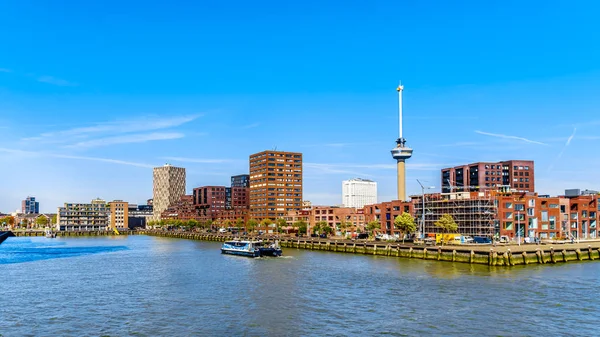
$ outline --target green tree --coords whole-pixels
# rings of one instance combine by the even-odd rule
[[[55,215],[52,215],[51,220],[51,224],[55,224],[53,225],[57,224],[57,214],[53,214]]]
[[[225,228],[229,228],[233,226],[231,225],[233,224],[231,220],[228,219],[224,221],[223,224]]]
[[[381,227],[381,225],[379,221],[378,220],[374,220],[369,222],[368,221],[367,227],[367,231],[368,229],[370,236],[374,230],[382,228]]]
[[[320,227],[322,228],[320,228],[323,234],[329,235],[333,232],[333,228],[326,223],[325,224]]]
[[[198,221],[194,219],[191,219],[187,221],[187,227],[191,230],[193,230],[199,226],[199,222]]]
[[[207,220],[205,224],[207,226],[205,227],[212,230],[213,228],[212,229],[213,225],[213,221],[210,219],[208,220]]]
[[[48,218],[45,216],[41,215],[37,217],[35,221],[38,226],[46,226],[48,223]]]
[[[295,222],[294,221],[293,227],[298,229],[297,230],[299,235],[302,234],[306,234],[307,232],[307,223],[303,220],[299,220]]]
[[[237,218],[235,223],[237,228],[239,229],[243,227],[244,225],[244,220],[241,218]]]
[[[458,224],[454,221],[453,217],[449,214],[443,214],[438,221],[435,222],[435,226],[441,229],[447,233],[454,232],[456,232],[458,228]]]
[[[254,232],[255,229],[258,225],[259,224],[257,220],[253,219],[249,219],[247,223],[247,231],[250,233]]]
[[[439,228],[445,233],[456,232],[458,228],[458,226],[451,215],[449,214],[443,214],[438,221],[435,222],[434,225]],[[443,237],[442,240],[442,246],[444,242],[444,241]]]
[[[414,218],[408,213],[407,212],[403,212],[402,214],[397,216],[394,221],[394,223],[395,227],[399,229],[401,232],[402,237],[402,241],[404,244],[404,240],[405,234],[411,233],[415,231],[417,226],[416,225]]]
[[[315,225],[316,229],[314,230],[319,232],[317,233],[320,234],[324,233],[325,228],[330,226],[328,224],[326,221],[320,220],[322,221],[318,221]]]
[[[340,223],[339,228],[341,233],[344,238],[346,237],[346,233],[350,223],[348,222],[344,219],[342,219]]]
[[[268,229],[273,223],[272,219],[266,218],[261,221],[261,225],[264,229],[265,227],[265,232],[268,232]]]
[[[277,230],[279,232],[281,232],[282,228],[285,227],[286,227],[287,230],[287,221],[283,218],[279,218],[276,220]]]

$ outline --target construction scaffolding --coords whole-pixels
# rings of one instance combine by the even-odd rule
[[[435,233],[443,233],[443,230],[434,225],[445,213],[451,215],[454,220],[458,225],[458,233],[463,235],[487,237],[491,238],[496,234],[499,229],[499,224],[497,219],[498,209],[495,196],[492,191],[482,191],[478,192],[466,192],[426,194],[424,204],[422,196],[417,198],[420,200],[414,202],[416,222],[423,228],[423,219],[424,221],[424,231],[425,235]],[[425,214],[423,218],[423,204],[425,209]]]

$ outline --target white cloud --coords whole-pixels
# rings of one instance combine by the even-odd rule
[[[537,141],[532,140],[522,137],[514,136],[510,135],[498,134],[490,133],[477,130],[474,132],[483,135],[494,137],[506,139],[511,139],[529,143],[541,145],[545,145],[547,146],[548,144]]]
[[[133,166],[147,168],[152,168],[155,166],[149,164],[133,162],[116,159],[102,158],[94,157],[78,156],[63,154],[48,153],[42,152],[27,151],[15,149],[0,148],[0,152],[7,153],[24,157],[45,157],[56,158],[69,159],[91,161],[103,162],[115,164]]]
[[[176,139],[183,138],[185,135],[181,133],[172,132],[174,133],[160,133],[138,134],[134,134],[119,136],[96,139],[87,141],[79,142],[73,145],[65,146],[71,148],[86,148],[119,144],[132,143],[139,143],[151,141]]]
[[[42,76],[37,78],[38,83],[39,82],[46,83],[58,86],[76,86],[79,84],[51,76]]]
[[[575,127],[572,133],[568,138],[564,146],[557,156],[548,168],[548,170],[551,170],[556,162],[561,158],[569,145],[574,138],[576,133],[576,129]]]
[[[241,161],[242,160],[222,159],[211,159],[195,158],[173,157],[161,157],[161,159],[179,162],[198,163],[213,164],[224,163],[228,163]]]

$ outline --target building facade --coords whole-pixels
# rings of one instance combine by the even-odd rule
[[[191,220],[199,220],[199,215],[198,211],[193,202],[193,195],[182,195],[176,202],[172,204],[165,210],[161,214],[161,220],[169,219],[184,220],[182,221]]]
[[[367,224],[372,221],[378,221],[381,227],[378,231],[385,234],[394,235],[401,235],[401,230],[397,228],[394,223],[395,218],[405,212],[414,216],[415,212],[414,207],[414,203],[410,201],[393,200],[395,201],[376,203],[378,204],[367,205],[363,208],[364,220]]]
[[[527,160],[510,160],[499,162],[480,162],[458,166],[450,168],[445,168],[441,170],[441,192],[444,193],[486,190],[494,190],[503,188],[519,192],[535,192],[534,162]]]
[[[29,197],[29,196],[24,200],[22,202],[21,213],[26,214],[39,214],[39,202],[35,201],[35,197]]]
[[[107,230],[110,224],[109,219],[111,211],[109,205],[103,199],[95,199],[88,203],[65,203],[63,207],[58,207],[57,218],[57,229],[62,231],[95,230]]]
[[[365,228],[365,216],[363,208],[358,209],[354,207],[317,206],[315,206],[311,209],[310,216],[310,228],[314,228],[317,223],[321,222],[332,228],[334,234],[343,236],[352,235],[363,232]],[[309,229],[311,234],[313,231]]]
[[[129,229],[142,228],[146,228],[148,223],[153,215],[153,208],[151,204],[144,205],[128,204],[128,223]]]
[[[284,217],[291,211],[299,211],[302,209],[303,195],[303,181],[302,154],[294,152],[268,151],[264,151],[250,156],[249,160],[250,166],[250,217],[259,221],[267,218],[273,220]]]
[[[121,200],[117,200],[109,202],[110,214],[109,219],[110,223],[109,228],[115,230],[113,229],[122,230],[129,229],[129,214],[128,216],[129,207],[128,203]]]
[[[342,202],[344,207],[362,208],[366,205],[377,203],[377,183],[371,180],[359,178],[353,179],[342,181]]]
[[[250,176],[247,174],[243,174],[241,175],[232,176],[231,179],[231,187],[236,187],[249,188],[250,184]]]
[[[163,212],[172,205],[178,202],[181,196],[185,195],[186,179],[186,173],[185,168],[176,167],[166,164],[165,166],[159,167],[153,169],[153,197],[152,201],[153,209],[153,220],[160,220]]]
[[[479,191],[477,192],[465,192],[443,193],[426,194],[424,202],[422,196],[412,196],[415,211],[414,214],[417,225],[418,231],[426,234],[443,233],[443,230],[434,224],[445,214],[450,214],[458,226],[457,232],[464,235],[490,237],[490,238],[496,234],[499,228],[497,216],[498,212],[496,204],[496,191]]]

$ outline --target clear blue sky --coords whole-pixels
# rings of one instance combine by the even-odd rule
[[[538,192],[557,195],[567,188],[600,188],[600,133],[600,28],[597,16],[600,6],[597,1],[317,1],[42,1],[12,0],[0,2],[0,211],[13,212],[27,195],[37,196],[43,212],[52,212],[64,202],[86,202],[96,197],[141,203],[152,196],[152,167],[168,162],[188,168],[187,187],[229,183],[229,176],[248,172],[248,155],[270,148],[305,153],[304,197],[316,204],[341,204],[341,181],[356,176],[378,181],[380,201],[395,197],[395,164],[390,154],[397,136],[397,101],[395,89],[400,79],[404,85],[405,136],[415,153],[408,163],[408,194],[420,193],[415,178],[439,187],[439,168],[467,162],[515,159],[535,159]]]

